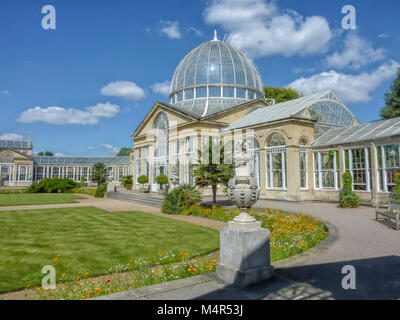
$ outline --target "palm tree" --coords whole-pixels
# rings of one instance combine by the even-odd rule
[[[222,184],[227,185],[230,179],[234,177],[234,169],[235,167],[233,163],[229,164],[224,164],[224,146],[222,142],[214,143],[212,137],[209,137],[208,142],[203,149],[206,150],[204,155],[200,150],[198,150],[199,158],[196,164],[193,165],[193,175],[195,178],[195,185],[203,188],[210,185],[212,187],[213,203],[216,204],[217,185]]]

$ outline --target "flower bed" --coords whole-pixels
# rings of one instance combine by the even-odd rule
[[[133,258],[125,264],[115,266],[109,270],[110,274],[93,278],[88,270],[74,273],[70,272],[65,272],[56,279],[56,289],[52,290],[46,290],[41,287],[30,288],[29,286],[22,292],[18,298],[23,299],[50,300],[81,300],[122,291],[189,277],[199,275],[215,272],[216,268],[216,259],[209,257],[201,257],[186,252],[166,252],[160,251],[156,258],[141,257]],[[52,261],[56,263],[64,263],[61,255],[57,255]]]
[[[326,238],[328,233],[325,229],[324,225],[320,220],[301,213],[293,213],[270,209],[251,209],[249,214],[257,220],[261,222],[262,227],[270,230],[271,261],[280,260],[303,252],[315,246]],[[227,209],[220,207],[207,208],[198,206],[193,206],[188,209],[181,212],[182,215],[193,215],[206,217],[226,221],[232,220],[240,211],[232,209]]]

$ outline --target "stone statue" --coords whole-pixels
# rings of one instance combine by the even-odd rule
[[[116,192],[116,187],[113,174],[111,171],[109,175],[107,178],[107,192]]]
[[[179,177],[177,167],[176,165],[173,165],[171,171],[171,175],[169,179],[171,183],[172,187],[171,187],[170,191],[174,190],[179,184]]]

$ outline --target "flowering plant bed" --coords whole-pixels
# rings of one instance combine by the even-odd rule
[[[257,220],[261,222],[261,226],[270,230],[271,261],[279,260],[301,253],[323,241],[327,237],[328,233],[320,219],[316,219],[302,213],[294,213],[270,209],[251,209],[248,213]],[[184,215],[193,215],[206,217],[226,221],[232,220],[239,212],[239,210],[229,209],[214,206],[211,208],[207,208],[199,206],[193,206],[188,209],[181,212]]]
[[[216,260],[211,256],[205,256],[201,257],[192,253],[173,251],[164,252],[160,250],[157,257],[140,257],[132,258],[125,264],[118,265],[109,269],[110,274],[94,277],[88,270],[80,272],[65,272],[57,278],[56,284],[56,288],[52,290],[46,290],[40,286],[32,287],[28,286],[25,290],[15,293],[13,298],[35,300],[82,300],[113,293],[179,279],[215,272],[216,264]],[[61,255],[58,255],[52,260],[57,259],[57,263],[64,263]]]

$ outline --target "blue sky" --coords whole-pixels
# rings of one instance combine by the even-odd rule
[[[189,51],[212,38],[213,30],[217,28],[219,36],[236,45],[254,60],[264,84],[274,86],[292,86],[304,94],[332,88],[362,122],[378,119],[380,108],[384,105],[383,96],[395,76],[395,70],[400,62],[400,25],[398,21],[400,6],[398,1],[364,1],[224,0],[199,1],[177,0],[164,1],[90,0],[81,1],[71,0],[1,0],[0,5],[0,35],[2,42],[0,53],[0,136],[31,138],[36,152],[49,150],[66,155],[109,155],[121,147],[132,146],[131,134],[157,100],[167,101],[168,84],[179,62]],[[344,15],[340,12],[345,4],[352,4],[356,10],[356,30],[344,30],[340,24]],[[41,11],[44,5],[53,5],[56,10],[56,30],[44,30],[40,24],[44,15]]]

